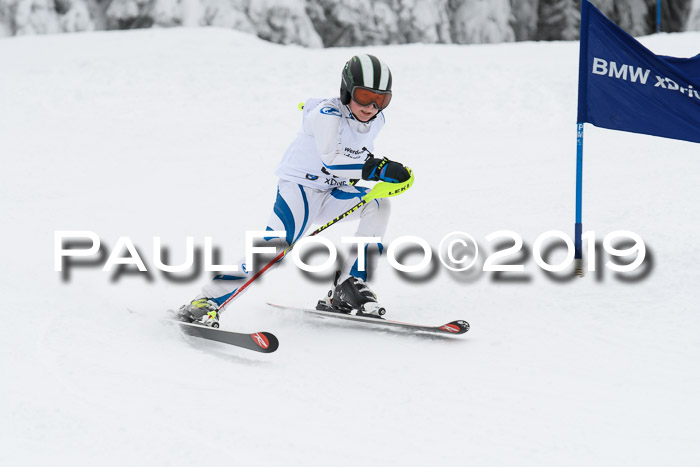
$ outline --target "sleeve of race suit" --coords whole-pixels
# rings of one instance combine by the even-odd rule
[[[320,110],[315,110],[311,118],[312,129],[317,149],[321,156],[322,162],[327,170],[334,176],[352,179],[361,179],[364,160],[353,159],[345,155],[341,139],[340,133],[342,118],[344,118],[339,110],[333,107],[325,106],[320,106]]]

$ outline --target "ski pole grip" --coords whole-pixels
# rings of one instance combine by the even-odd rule
[[[377,183],[367,195],[363,199],[368,202],[374,199],[391,197],[400,195],[410,189],[414,181],[414,174],[410,168],[406,167],[411,177],[406,182],[394,183],[382,181]]]

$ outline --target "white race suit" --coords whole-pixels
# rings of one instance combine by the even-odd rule
[[[364,123],[354,117],[348,106],[341,103],[339,98],[325,99],[310,99],[304,104],[302,126],[295,139],[287,149],[274,173],[279,177],[277,197],[267,225],[267,231],[286,231],[286,237],[281,239],[265,239],[276,246],[278,253],[303,236],[314,224],[323,225],[356,205],[370,189],[352,185],[353,181],[361,179],[363,164],[374,147],[374,139],[385,123],[383,112],[379,112],[374,119]],[[345,219],[360,221],[355,236],[370,237],[384,237],[390,213],[390,201],[384,198],[371,201]],[[254,274],[245,268],[245,259],[237,263],[238,272],[219,274],[202,288],[202,295],[222,305]],[[365,246],[366,267],[362,270],[358,269],[357,246],[353,245],[341,270],[341,282],[350,275],[367,280],[367,271],[374,267],[383,247],[381,243],[370,243]]]

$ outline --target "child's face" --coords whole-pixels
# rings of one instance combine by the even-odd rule
[[[355,117],[362,122],[367,122],[377,114],[378,110],[374,104],[363,106],[359,104],[355,101],[351,99],[349,105],[350,109]]]

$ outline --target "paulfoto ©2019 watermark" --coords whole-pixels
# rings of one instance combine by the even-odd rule
[[[517,273],[525,271],[525,263],[531,258],[541,270],[552,273],[570,270],[574,259],[575,247],[571,238],[562,231],[550,230],[538,236],[531,247],[525,246],[522,236],[511,230],[499,230],[483,237],[491,245],[495,245],[495,251],[483,253],[474,237],[465,232],[455,231],[444,236],[435,252],[429,242],[417,236],[401,236],[391,241],[383,251],[390,266],[401,273],[420,273],[435,267],[435,257],[444,268],[454,272],[460,272],[477,269],[484,272]],[[149,268],[130,237],[120,237],[106,256],[103,243],[97,233],[90,231],[54,231],[54,271],[64,272],[79,263],[76,259],[88,260],[103,271],[110,272],[116,267],[131,267],[147,274]],[[617,273],[630,273],[641,267],[647,255],[646,245],[639,235],[631,231],[617,230],[604,235],[601,249],[611,257],[603,266]],[[288,255],[299,269],[311,273],[325,272],[334,268],[339,253],[335,243],[322,236],[310,236],[298,241]],[[165,264],[161,237],[152,237],[152,267],[164,273],[174,274],[187,273],[195,267],[195,237],[185,237],[185,260],[179,264]],[[253,265],[256,255],[275,255],[287,246],[281,239],[276,246],[257,245],[262,240],[287,238],[285,231],[247,231],[245,238],[245,264]],[[601,245],[592,230],[582,235],[584,259],[588,272],[595,272],[599,266]],[[212,237],[203,237],[203,272],[238,272],[238,265],[215,264]],[[365,250],[367,245],[383,243],[381,237],[342,237],[341,241],[346,247],[357,248],[358,269],[364,272],[366,263]],[[302,254],[311,248],[327,250],[327,256],[321,264],[306,264]],[[553,249],[562,249],[566,252],[554,263],[549,262]],[[411,264],[406,264],[403,252],[410,250]],[[621,264],[611,259],[627,259]],[[412,257],[418,256],[418,262]]]

